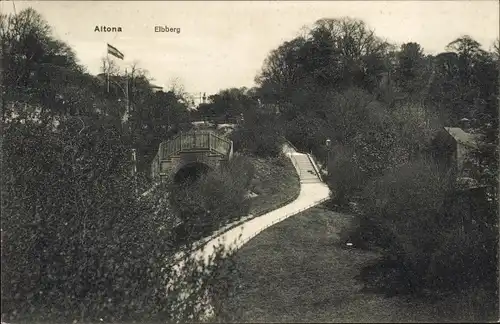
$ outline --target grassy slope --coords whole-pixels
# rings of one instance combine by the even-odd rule
[[[259,196],[251,198],[251,202],[250,214],[256,215],[279,207],[283,204],[293,201],[300,194],[300,182],[294,166],[288,158],[284,157],[277,159],[267,159],[255,157],[249,157],[255,169],[255,174],[250,190]]]
[[[359,322],[379,322],[383,321],[396,322],[427,321],[474,320],[473,310],[481,308],[480,302],[475,303],[465,296],[457,296],[433,303],[421,301],[408,301],[405,297],[399,296],[388,298],[383,295],[365,291],[362,283],[356,279],[362,267],[379,257],[376,253],[354,249],[341,245],[339,234],[342,229],[351,224],[351,217],[330,211],[320,207],[316,207],[288,219],[263,232],[241,249],[235,257],[240,273],[239,287],[226,303],[227,307],[226,312],[233,315],[232,321],[259,322],[265,321],[288,322],[294,321]]]

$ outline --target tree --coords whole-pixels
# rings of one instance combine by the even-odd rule
[[[29,8],[16,15],[0,16],[0,36],[4,73],[2,81],[2,187],[2,321],[7,318],[14,321],[81,321],[150,320],[196,320],[200,312],[195,302],[206,294],[203,290],[216,279],[210,273],[214,267],[191,261],[192,268],[187,270],[187,282],[204,282],[202,287],[196,288],[183,310],[176,309],[178,292],[184,291],[185,282],[177,280],[170,295],[166,293],[167,279],[176,278],[173,270],[174,256],[185,249],[172,240],[176,219],[165,199],[166,190],[163,186],[145,198],[138,199],[134,189],[136,182],[130,175],[130,149],[132,145],[142,146],[141,140],[124,136],[120,119],[123,112],[122,96],[107,92],[105,80],[90,75],[78,64],[70,47],[52,37],[48,25],[38,13]],[[170,135],[188,114],[175,94],[152,93],[148,78],[132,69],[133,104],[141,109],[133,110],[136,115],[152,116],[152,120],[136,118],[143,137],[153,134],[153,139],[143,140],[148,144]],[[144,125],[151,125],[151,133],[145,130]],[[163,126],[165,115],[168,123]]]
[[[232,88],[221,90],[219,93],[209,96],[209,103],[201,104],[198,108],[198,114],[206,118],[214,119],[218,121],[232,122],[234,123],[236,118],[240,117],[242,115],[246,115],[256,110],[257,106],[257,100],[249,95],[246,88]]]
[[[261,72],[256,80],[264,94],[265,101],[280,102],[280,103],[289,102],[295,91],[301,89],[306,92],[313,91],[318,87],[341,87],[358,86],[373,92],[382,72],[387,70],[387,65],[384,58],[390,48],[389,44],[377,37],[362,21],[348,18],[341,19],[324,19],[318,20],[304,37],[300,36],[285,43],[271,52],[265,62]]]
[[[86,117],[70,117],[62,121],[57,132],[31,120],[23,122],[15,118],[2,128],[2,139],[5,135],[2,181],[2,320],[23,321],[96,321],[161,320],[166,321],[196,319],[201,315],[197,305],[207,285],[216,280],[213,275],[214,265],[196,262],[188,254],[183,258],[186,264],[185,279],[177,277],[172,267],[178,262],[174,257],[179,252],[189,252],[193,248],[189,243],[184,251],[173,239],[176,219],[165,197],[165,187],[158,187],[148,197],[138,200],[133,190],[134,181],[129,174],[128,149],[121,140],[119,130],[108,125],[103,120]],[[180,293],[185,293],[186,286],[194,289],[183,309],[176,309]],[[201,281],[203,287],[191,287]],[[214,258],[220,256],[221,251],[216,251]],[[170,293],[165,289],[170,284]]]
[[[300,56],[299,52],[305,43],[305,38],[298,37],[283,44],[269,54],[265,61],[261,72],[256,78],[256,83],[261,87],[263,102],[267,103],[270,102],[272,103],[284,101],[289,90],[297,84],[301,75],[300,66]]]
[[[348,86],[352,85],[362,87],[371,91],[378,80],[380,72],[387,70],[384,61],[384,57],[390,48],[390,45],[375,35],[373,31],[369,29],[363,21],[349,18],[343,18],[339,19],[322,19],[317,21],[314,26],[311,38],[316,39],[318,34],[329,38],[329,43],[333,45],[333,55],[330,59],[330,63],[339,66],[342,76],[347,79],[342,80],[343,86]]]
[[[492,51],[496,60],[499,60],[500,58],[500,38],[497,38],[495,42],[493,44],[493,49]]]
[[[188,93],[185,89],[185,88],[180,79],[181,78],[173,78],[170,83],[169,91],[173,93],[178,97],[180,101],[188,107],[190,107],[191,106],[194,99],[193,95]]]
[[[0,15],[0,38],[4,68],[2,86],[6,101],[24,100],[28,99],[33,103],[37,103],[41,100],[52,103],[56,101],[59,94],[52,88],[57,87],[57,83],[67,80],[53,79],[49,82],[40,76],[39,70],[48,68],[60,71],[64,74],[71,74],[70,71],[77,71],[82,74],[83,70],[77,63],[75,54],[68,45],[53,38],[51,34],[51,29],[42,16],[29,7],[16,15]],[[41,109],[50,109],[51,105],[43,105]],[[8,107],[4,106],[4,114],[8,114]]]
[[[155,93],[145,90],[146,84],[142,79],[142,90],[135,90],[139,93],[136,97],[137,103],[136,105],[137,109],[133,110],[130,120],[133,127],[133,145],[138,149],[138,170],[149,175],[149,167],[155,155],[157,154],[160,143],[167,140],[182,130],[186,130],[190,127],[187,107],[177,95],[172,92],[164,92],[160,91]],[[139,80],[135,85],[140,85]]]
[[[243,124],[233,131],[230,137],[234,144],[235,151],[248,153],[263,157],[278,157],[281,153],[282,136],[284,135],[282,127],[277,127],[278,122],[276,116],[274,115],[259,112],[252,116],[252,118],[245,118]]]
[[[458,53],[460,58],[464,61],[461,63],[465,66],[462,68],[466,69],[467,65],[471,64],[473,59],[485,52],[480,48],[481,44],[467,35],[458,38],[451,42],[447,46],[447,50],[449,50]]]
[[[120,73],[120,69],[118,65],[113,59],[108,56],[106,57],[101,58],[101,66],[100,71],[105,75],[117,75]]]
[[[401,90],[406,93],[420,95],[426,84],[425,73],[426,75],[425,65],[425,57],[423,53],[423,50],[418,43],[410,42],[402,45],[400,50],[397,54],[397,65],[396,65],[394,78],[396,83]]]
[[[483,61],[486,54],[487,53],[480,48],[480,44],[469,36],[465,35],[449,43],[447,49],[451,51],[457,55],[455,75],[455,88],[457,89],[459,101],[453,110],[453,115],[455,122],[460,119],[465,117],[470,119],[475,118],[476,111],[475,107],[475,100],[480,97],[479,93],[481,86],[477,84],[477,78],[481,77],[474,71],[480,61]]]
[[[146,235],[150,241],[155,233],[148,230],[153,228],[147,217],[140,216],[140,211],[147,209],[135,197],[131,178],[128,174],[127,149],[121,144],[119,131],[90,118],[73,117],[62,121],[58,131],[54,132],[32,122],[21,124],[17,121],[12,122],[2,135],[6,137],[5,177],[3,178],[2,195],[4,199],[2,228],[5,232],[5,242],[2,248],[3,286],[3,291],[10,300],[5,312],[11,314],[28,315],[30,306],[37,310],[45,304],[47,316],[79,316],[86,317],[103,316],[113,303],[126,302],[127,298],[139,300],[140,291],[129,290],[129,297],[125,297],[126,286],[119,283],[121,278],[125,279],[128,275],[121,276],[117,266],[125,267],[125,273],[143,272],[143,283],[136,282],[137,287],[148,283],[148,266],[144,267],[137,262],[135,254],[130,254],[130,244],[136,244],[136,252],[148,258],[154,256],[146,246],[147,242],[138,240],[139,236]],[[125,305],[123,309],[115,308],[117,316],[132,305]],[[16,163],[16,159],[22,159],[24,163]]]

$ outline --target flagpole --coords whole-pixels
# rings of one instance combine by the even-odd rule
[[[109,52],[107,47],[106,50],[106,58],[105,67],[107,62],[108,67],[107,65],[106,77],[107,76],[106,80],[107,78],[107,91],[109,94],[109,73],[110,69],[109,58]]]
[[[127,69],[125,69],[125,81],[126,79],[125,91],[126,99],[125,97],[127,119],[126,117],[126,119],[132,144],[133,146],[133,137],[132,126],[129,121],[130,115],[130,109],[129,88],[129,79]],[[138,195],[137,180],[137,170],[136,151],[134,147],[132,147],[132,164],[133,162],[132,169],[132,174],[134,178],[134,187],[136,195]]]
[[[128,122],[129,115],[130,111],[129,98],[129,85],[127,69],[125,69],[125,78],[126,82],[125,86],[125,97],[126,95],[125,101],[126,105],[127,121]]]
[[[129,142],[131,146],[132,170],[132,175],[134,179],[134,184],[135,194],[138,195],[137,178],[137,162],[136,151],[134,147],[133,128],[130,122],[130,110],[129,78],[127,69],[125,69],[125,89],[119,87],[123,90],[125,97],[125,109],[124,114],[122,118],[122,127],[123,131],[129,135]],[[110,54],[122,60],[124,59],[124,54],[114,47],[107,43],[108,72],[109,71],[109,54]],[[108,75],[108,90],[109,88],[109,72]]]

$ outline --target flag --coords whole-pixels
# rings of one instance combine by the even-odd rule
[[[117,48],[114,47],[109,44],[107,44],[107,53],[112,55],[122,60],[124,59],[124,54],[120,52]]]

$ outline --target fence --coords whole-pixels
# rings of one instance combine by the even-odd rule
[[[328,197],[317,201],[305,207],[290,213],[286,214],[283,216],[279,218],[274,220],[269,224],[265,226],[248,237],[236,243],[237,248],[238,248],[245,244],[250,240],[268,228],[292,216],[311,208],[324,202],[330,199]]]
[[[331,198],[329,196],[308,205],[307,206],[284,215],[274,220],[269,224],[260,229],[247,238],[241,241],[236,241],[236,248],[239,248],[260,233],[270,227],[284,220],[285,219],[304,211],[327,201]],[[200,244],[196,244],[192,251],[193,252],[202,248],[209,242],[214,239],[236,228],[243,226],[247,222],[258,217],[264,216],[267,212],[257,216],[250,215],[246,217],[241,220],[236,222],[236,225],[232,224],[228,225],[209,237],[201,240]],[[284,205],[273,210],[277,209],[294,202],[289,202]]]
[[[314,169],[316,174],[320,180],[321,181],[323,182],[324,181],[321,175],[320,170],[319,170],[315,160],[312,154],[307,154],[308,157]]]
[[[195,244],[192,250],[192,252],[200,249],[210,241],[215,238],[239,226],[252,219],[262,216],[271,211],[285,206],[291,203],[297,199],[295,196],[294,198],[283,202],[280,206],[275,207],[270,210],[263,211],[256,215],[251,214],[243,217],[239,220],[232,223],[226,225],[222,228],[218,230],[213,234],[206,238],[202,239]],[[289,157],[293,164],[300,179],[301,176],[301,170],[298,166],[298,163],[295,158],[291,153],[284,150],[283,153],[288,157]],[[290,142],[290,146],[295,149],[293,145]]]
[[[290,217],[317,205],[322,203],[329,198],[325,198],[312,203],[305,207],[290,213],[286,214],[279,218],[274,220],[269,224],[260,229],[248,237],[243,240],[236,242],[235,246],[229,248],[231,248],[225,256],[225,257],[229,257],[234,254],[237,250],[239,248],[245,244],[251,239],[266,229]],[[197,306],[201,307],[202,306],[208,307],[208,311],[205,312],[204,316],[209,318],[213,310],[212,305],[211,298],[208,294],[208,290],[202,299],[197,301]],[[187,304],[188,302],[185,298],[189,296],[189,292],[183,290],[178,296],[178,304],[181,308]],[[182,272],[183,262],[184,258],[182,254],[178,254],[177,259],[178,271]],[[200,280],[197,287],[202,287],[202,283]]]
[[[241,226],[245,223],[251,220],[264,215],[272,211],[283,207],[291,203],[297,199],[295,196],[292,200],[286,201],[281,205],[270,210],[262,212],[257,215],[248,215],[237,221],[226,225],[208,237],[202,239],[193,245],[191,253],[201,249],[209,242],[233,229]],[[273,220],[273,222],[260,229],[244,240],[236,244],[240,246],[244,244],[264,230],[285,219],[310,208],[320,204],[330,199],[329,196],[310,204],[305,207],[290,213],[284,215],[277,219]],[[292,152],[283,150],[283,153],[290,158],[299,176],[301,176],[301,170]],[[285,140],[295,151],[297,151],[294,145]],[[318,173],[316,165],[311,161],[311,162]]]
[[[186,133],[181,133],[172,139],[160,145],[160,156],[162,160],[166,159],[183,151],[198,150],[212,150],[224,155],[230,155],[232,148],[231,141],[216,134],[212,131],[194,131]]]
[[[287,218],[306,210],[327,200],[329,198],[324,198],[308,205],[307,206],[295,211],[284,215],[274,220],[270,223],[243,240],[236,242],[235,246],[230,246],[230,250],[225,255],[226,258],[234,254],[237,250],[239,248],[266,229]],[[170,290],[176,281],[183,281],[189,285],[194,283],[194,289],[203,289],[203,281],[185,281],[186,277],[183,269],[187,255],[184,253],[179,253],[174,257],[175,267],[177,275],[170,278],[170,281],[167,285],[168,293],[175,290]],[[209,318],[213,313],[212,302],[211,298],[208,294],[208,290],[206,290],[201,300],[196,301],[198,307],[208,307],[207,311],[204,313],[204,317]],[[177,307],[182,310],[189,302],[188,298],[193,290],[188,291],[185,287],[184,289],[177,293]],[[195,258],[201,261],[204,259],[207,263],[207,259],[203,256]],[[192,255],[193,250],[189,255]]]
[[[320,180],[320,181],[324,182],[324,180],[321,174],[320,170],[316,161],[317,160],[312,153],[307,153],[307,155],[316,173],[316,174]],[[291,147],[297,152],[299,152],[299,150],[289,141],[285,138],[283,137],[284,142]]]

